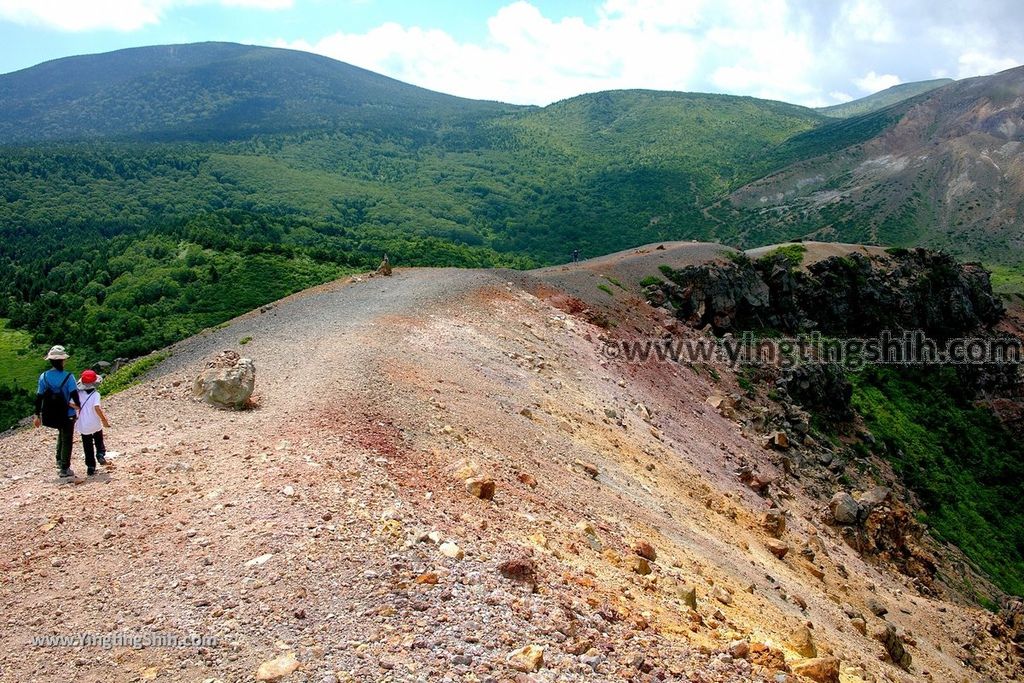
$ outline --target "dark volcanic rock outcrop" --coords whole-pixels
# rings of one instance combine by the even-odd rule
[[[696,327],[711,325],[716,333],[748,329],[771,328],[791,333],[816,330],[828,335],[875,335],[884,330],[920,330],[930,337],[946,338],[995,325],[1005,312],[999,299],[992,293],[988,272],[976,264],[960,264],[948,254],[920,249],[900,250],[883,257],[870,257],[859,253],[828,258],[811,264],[806,270],[796,270],[784,255],[770,255],[755,261],[740,256],[727,263],[717,262],[683,268],[667,275],[672,282],[647,288],[648,299],[658,305],[672,306],[679,318]]]

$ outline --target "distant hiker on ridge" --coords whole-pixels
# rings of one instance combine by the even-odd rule
[[[65,371],[64,365],[68,355],[63,346],[55,345],[49,351],[45,359],[50,361],[52,368],[41,374],[39,378],[35,403],[34,427],[43,425],[57,430],[56,461],[60,477],[65,478],[74,477],[74,473],[70,468],[76,412],[80,404],[75,382],[71,373]]]
[[[579,262],[580,258],[580,250],[575,248],[572,252],[572,262],[575,263]]]

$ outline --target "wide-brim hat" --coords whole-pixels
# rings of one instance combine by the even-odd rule
[[[46,356],[45,360],[63,360],[69,358],[64,346],[58,345],[53,345]]]
[[[90,369],[83,372],[77,383],[78,388],[83,390],[92,389],[99,385],[104,379],[94,371]]]

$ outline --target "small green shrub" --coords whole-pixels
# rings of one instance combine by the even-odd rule
[[[613,292],[610,287],[604,284],[600,284],[596,287],[602,291],[609,295],[610,296],[614,296]]]
[[[169,352],[156,352],[131,362],[105,378],[101,386],[102,393],[106,396],[115,394],[139,383],[144,375],[169,356]]]
[[[604,278],[617,287],[625,291],[625,288],[620,281],[613,277],[606,275],[605,274]]]
[[[651,275],[643,278],[640,282],[640,286],[644,288],[652,286],[656,286],[660,285],[664,282],[661,277]]]
[[[240,345],[245,345],[252,341],[252,337],[250,336],[246,336],[242,338],[241,338],[239,342]]]
[[[764,256],[761,260],[771,259],[780,257],[786,261],[790,269],[799,268],[803,261],[804,255],[806,254],[807,248],[802,244],[789,244],[778,247]]]

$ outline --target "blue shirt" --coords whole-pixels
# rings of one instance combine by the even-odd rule
[[[70,405],[73,392],[77,404],[77,384],[74,377],[71,373],[51,368],[40,375],[37,391],[37,395],[41,395],[45,392],[47,385],[52,390],[56,391],[59,390],[63,393],[65,400],[69,404],[68,411],[68,416],[71,417],[75,416],[75,411]],[[68,381],[63,382],[66,376]]]

